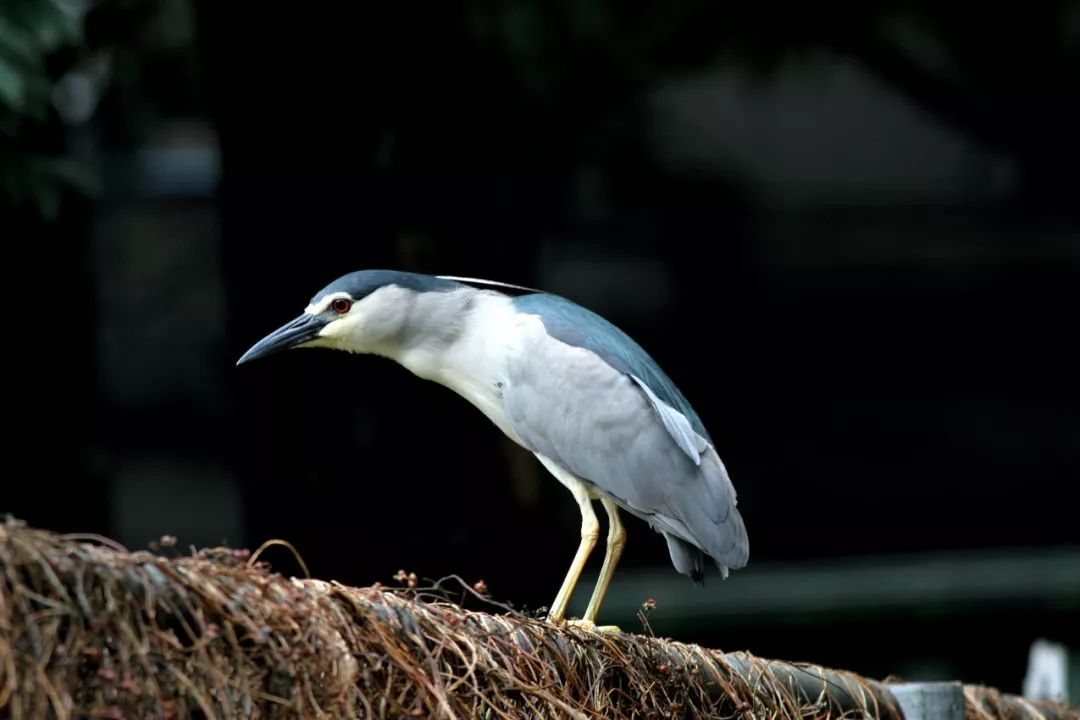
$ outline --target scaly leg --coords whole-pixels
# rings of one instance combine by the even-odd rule
[[[601,501],[609,519],[609,528],[605,556],[595,588],[583,617],[583,622],[595,624],[597,614],[607,592],[614,573],[615,568],[621,556],[625,543],[625,531],[618,514],[618,506],[608,498],[601,496]],[[617,627],[611,626],[598,629],[618,631]]]
[[[599,524],[591,503],[588,490],[584,483],[570,475],[543,456],[538,456],[546,467],[571,491],[578,503],[582,518],[580,540],[579,546],[569,570],[548,614],[548,620],[560,623],[564,619],[567,606],[585,564],[596,543],[599,533]]]

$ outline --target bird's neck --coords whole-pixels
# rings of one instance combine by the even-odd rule
[[[442,297],[418,296],[409,325],[412,330],[392,357],[417,376],[437,382],[453,390],[476,406],[509,436],[516,440],[516,436],[506,419],[501,400],[501,390],[506,380],[506,361],[517,339],[516,317],[511,298],[500,293],[472,288],[462,288]]]

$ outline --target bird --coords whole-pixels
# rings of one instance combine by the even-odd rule
[[[471,403],[514,442],[528,450],[572,495],[581,513],[579,546],[546,617],[553,623],[571,623],[597,632],[618,632],[616,626],[597,626],[596,619],[626,542],[620,510],[642,520],[665,539],[674,570],[702,584],[707,560],[711,559],[724,577],[748,563],[749,545],[734,486],[701,419],[672,380],[636,341],[604,317],[560,295],[498,281],[372,268],[342,275],[314,295],[301,315],[258,341],[238,359],[237,366],[288,349],[319,347],[392,359],[420,378],[444,385]],[[586,610],[580,619],[566,619],[567,607],[585,565],[599,538],[599,523],[592,503],[599,500],[609,520],[604,559]]]

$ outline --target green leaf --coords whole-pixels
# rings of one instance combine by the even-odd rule
[[[81,19],[78,13],[52,0],[35,0],[31,2],[24,1],[20,3],[12,3],[8,8],[11,18],[36,39],[42,50],[49,53],[67,43],[80,42],[82,37]]]
[[[13,205],[17,206],[21,204],[23,200],[23,188],[20,179],[20,170],[22,163],[17,155],[8,155],[0,164],[0,185],[11,200]]]
[[[34,198],[40,213],[47,222],[53,222],[58,218],[62,196],[62,188],[57,186],[42,183],[34,194]]]
[[[17,62],[27,66],[39,66],[43,61],[43,55],[40,51],[33,37],[17,26],[0,18],[0,59],[6,59],[11,62]]]
[[[22,74],[0,57],[0,102],[14,112],[24,112],[26,103],[26,89]]]
[[[43,158],[40,162],[40,170],[42,174],[55,180],[59,183],[71,188],[86,196],[95,196],[100,190],[100,181],[93,168],[90,164],[68,157],[57,157],[55,158]]]
[[[24,155],[22,159],[21,176],[22,183],[25,187],[25,195],[29,197],[37,208],[42,218],[49,222],[54,221],[58,216],[65,188],[63,183],[54,175],[51,169],[55,159],[46,156],[36,155]]]

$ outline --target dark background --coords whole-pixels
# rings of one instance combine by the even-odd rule
[[[86,14],[54,15],[50,0],[18,0],[3,11],[24,45],[0,36],[0,66],[27,74],[24,94],[0,71],[2,214],[7,261],[10,463],[0,507],[39,527],[104,533],[137,548],[168,533],[184,548],[221,543],[252,547],[274,536],[295,544],[315,575],[353,584],[388,583],[400,567],[424,577],[484,578],[494,597],[531,611],[551,602],[577,544],[578,513],[567,492],[460,398],[383,360],[326,352],[291,353],[236,370],[235,359],[261,336],[298,314],[316,290],[346,271],[384,266],[542,286],[592,307],[638,338],[682,388],[704,419],[735,482],[751,539],[751,566],[700,590],[670,569],[663,540],[632,519],[627,551],[602,619],[635,630],[639,603],[655,596],[654,631],[713,646],[836,665],[871,675],[961,679],[1019,691],[1031,641],[1042,636],[1080,648],[1079,418],[1076,341],[1080,268],[1080,2],[1034,2],[998,9],[925,2],[775,4],[504,1],[271,7],[195,0],[96,3]],[[287,553],[266,556],[284,573],[300,573]]]

